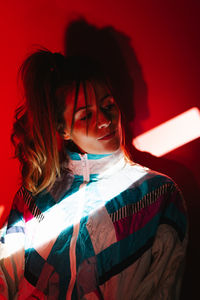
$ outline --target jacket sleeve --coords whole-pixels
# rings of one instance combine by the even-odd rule
[[[180,296],[181,283],[184,271],[185,261],[185,255],[187,243],[187,233],[185,239],[181,242],[178,236],[176,231],[171,226],[164,224],[159,226],[155,240],[152,249],[152,262],[149,271],[147,275],[141,283],[136,291],[134,299],[139,300],[148,300],[152,299],[157,300],[178,300]]]
[[[24,264],[24,245],[25,241],[24,232],[24,222],[22,212],[20,212],[18,200],[18,194],[16,194],[10,214],[6,223],[0,231],[0,299],[13,299],[17,296],[18,286],[20,281],[23,276]]]
[[[139,286],[135,294],[135,300],[148,300],[152,299],[157,300],[178,300],[180,296],[181,285],[184,272],[186,251],[188,242],[188,229],[186,208],[185,203],[179,188],[175,184],[172,187],[161,216],[161,221],[156,234],[152,248],[152,258],[148,274],[145,277]]]

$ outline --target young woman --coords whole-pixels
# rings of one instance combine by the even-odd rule
[[[187,238],[187,228],[184,204],[179,190],[175,183],[168,177],[131,162],[125,149],[120,111],[112,95],[112,88],[98,64],[86,58],[74,57],[66,58],[60,54],[41,50],[29,56],[21,67],[21,76],[24,88],[24,103],[17,111],[12,138],[17,156],[21,163],[22,185],[16,194],[8,220],[1,233],[1,256],[0,291],[1,299],[123,299],[178,299],[179,296]]]

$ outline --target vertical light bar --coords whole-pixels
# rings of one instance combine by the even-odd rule
[[[138,150],[148,152],[155,156],[159,157],[199,137],[200,137],[200,112],[198,108],[194,107],[183,113],[144,133],[140,135],[133,139],[133,144]]]

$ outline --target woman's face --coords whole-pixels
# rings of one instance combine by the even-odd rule
[[[121,117],[119,109],[108,89],[105,84],[94,81],[92,82],[86,81],[87,99],[87,108],[86,105],[84,89],[82,83],[80,86],[74,117],[73,129],[72,126],[73,114],[75,102],[75,87],[66,95],[66,108],[64,112],[64,116],[66,124],[66,128],[64,134],[64,139],[68,140],[71,139],[80,150],[82,153],[101,154],[108,154],[114,152],[120,147],[122,138],[121,127]]]

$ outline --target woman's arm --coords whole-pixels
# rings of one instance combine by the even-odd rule
[[[183,241],[180,240],[176,231],[174,228],[166,224],[163,224],[159,226],[152,249],[152,262],[148,273],[137,289],[135,293],[134,299],[137,300],[178,300],[180,295],[181,283],[184,271],[185,261],[185,256],[188,238],[187,233]]]

